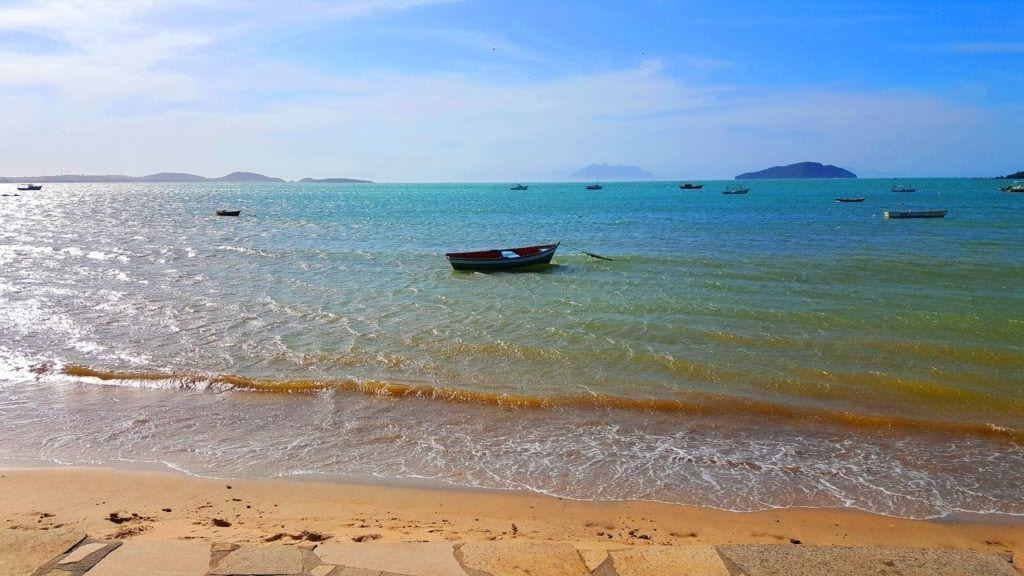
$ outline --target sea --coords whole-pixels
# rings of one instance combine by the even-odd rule
[[[593,501],[645,500],[746,511],[799,507],[853,509],[906,518],[1024,515],[1024,194],[1000,193],[997,179],[748,180],[745,196],[720,193],[737,182],[705,181],[701,190],[681,190],[678,182],[608,183],[594,192],[581,183],[530,183],[527,191],[512,191],[509,184],[301,184],[297,183],[49,184],[32,193],[5,184],[0,206],[0,461],[13,465],[153,467],[212,478],[301,478],[526,491]],[[551,266],[524,272],[456,272],[446,261],[445,252],[525,246],[561,242]],[[948,210],[942,219],[885,219],[884,210]],[[241,209],[240,217],[217,217],[217,209]],[[836,197],[865,196],[863,203],[837,203]]]

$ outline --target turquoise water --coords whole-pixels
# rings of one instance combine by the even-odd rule
[[[315,475],[430,479],[457,485],[525,489],[584,499],[650,499],[744,510],[791,506],[845,506],[914,518],[966,511],[1024,514],[1024,252],[1024,195],[998,192],[999,180],[917,179],[915,193],[892,193],[890,180],[751,181],[748,195],[721,195],[727,182],[708,182],[702,191],[681,191],[676,183],[613,183],[593,192],[576,183],[534,183],[524,192],[493,184],[404,185],[60,184],[0,201],[0,457],[89,464],[158,463],[193,474],[222,477]],[[552,266],[536,272],[483,274],[451,271],[443,252],[529,245],[562,241]],[[948,209],[945,219],[885,220],[883,210]],[[217,208],[242,209],[240,218],[215,217]],[[867,196],[862,204],[835,203],[840,196]],[[614,259],[595,260],[581,249]]]

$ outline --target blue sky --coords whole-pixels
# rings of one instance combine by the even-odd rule
[[[990,176],[1024,168],[1024,1],[849,2],[593,1],[366,0],[316,1],[230,0],[0,1],[0,175],[191,172],[215,177],[239,169],[289,178],[341,176],[387,181],[558,181],[591,162],[637,165],[665,179],[729,178],[741,172],[806,160],[842,165],[864,176]]]

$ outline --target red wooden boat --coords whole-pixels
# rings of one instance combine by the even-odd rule
[[[554,244],[489,250],[470,252],[459,252],[447,253],[446,257],[455,270],[497,271],[524,267],[539,264],[549,264],[559,244]]]

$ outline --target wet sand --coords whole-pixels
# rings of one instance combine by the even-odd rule
[[[527,493],[427,488],[300,480],[245,481],[201,479],[175,473],[84,468],[0,469],[0,524],[1,528],[29,531],[71,528],[98,538],[129,539],[197,538],[236,543],[346,541],[420,542],[429,541],[568,541],[580,548],[617,548],[636,546],[701,544],[710,545],[753,543],[965,549],[1024,556],[1024,518],[978,516],[957,520],[906,520],[846,510],[794,509],[739,513],[706,508],[645,502],[581,502]]]

